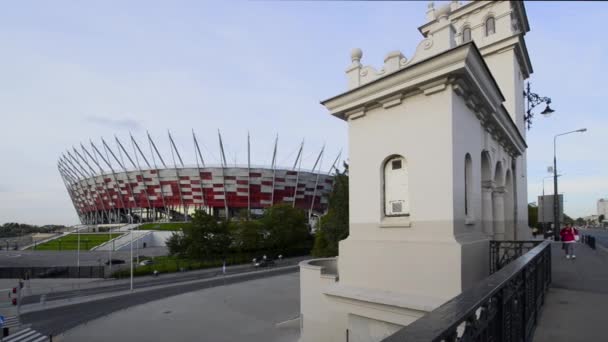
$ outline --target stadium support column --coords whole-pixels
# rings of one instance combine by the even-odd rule
[[[295,207],[297,194],[298,187],[299,175],[301,168],[302,155],[304,143],[304,140],[303,140],[300,147],[296,160],[292,169],[292,170],[295,169],[296,165],[298,165],[298,170],[296,174],[295,187],[294,185],[293,198],[292,207],[296,208]]]
[[[147,187],[145,183],[145,177],[142,170],[139,162],[138,153],[142,158],[146,164],[149,170],[153,170],[150,164],[132,135],[130,134],[131,143],[134,153],[137,165],[137,167],[140,172],[144,186],[146,186],[146,194],[148,194]],[[158,173],[158,169],[155,169],[154,172],[156,174],[159,185],[160,194],[163,207],[164,209],[166,206],[164,196],[162,191],[162,187],[160,181],[160,177]],[[156,208],[154,205],[153,212],[154,220],[156,220]]]
[[[204,159],[203,159],[194,130],[192,130],[193,138],[195,149],[195,157],[197,166],[197,170],[200,183],[201,192],[202,206],[200,207],[207,206],[207,201],[205,197],[204,185],[201,173],[199,162],[199,158],[200,158],[200,162],[204,168],[205,166]]]
[[[323,146],[319,155],[316,160],[312,170],[314,175],[317,164],[319,165],[317,173],[314,187],[313,191],[313,195],[311,200],[311,204],[308,217],[310,223],[310,221],[314,205],[314,202],[320,174],[320,172],[325,146]]]
[[[183,211],[184,219],[187,223],[188,219],[188,212],[187,207],[184,203],[183,196],[181,190],[181,179],[179,175],[178,169],[175,158],[176,153],[180,162],[181,167],[185,166],[184,165],[182,159],[169,131],[168,130],[168,135],[171,147],[171,151],[175,172],[177,179],[177,184],[178,192],[180,199],[180,204]],[[175,155],[174,153],[175,149]]]
[[[278,135],[277,133],[275,140],[274,148],[273,153],[271,165],[273,172],[272,186],[271,199],[271,206],[275,205],[274,204],[275,181],[276,179],[276,159],[277,149],[278,139]]]
[[[223,144],[220,131],[218,129],[218,134],[220,150],[221,154],[222,162],[222,177],[224,193],[225,214],[227,221],[229,218],[228,206],[227,199],[227,195],[225,177],[225,169],[227,165],[224,150]]]
[[[247,218],[250,219],[251,207],[251,202],[250,197],[251,193],[250,189],[251,189],[251,178],[250,151],[250,136],[248,131],[247,138],[247,165],[248,175],[248,201]]]

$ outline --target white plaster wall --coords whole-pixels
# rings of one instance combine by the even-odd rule
[[[306,260],[300,263],[300,293],[301,331],[300,342],[308,341],[312,342],[319,341],[329,341],[328,337],[335,333],[335,327],[329,313],[332,307],[328,301],[328,297],[323,293],[325,288],[335,282],[335,277],[321,275],[321,267],[309,265]]]
[[[394,240],[408,238],[414,235],[419,237],[450,238],[451,232],[440,228],[428,230],[418,229],[418,224],[448,222],[452,219],[453,211],[451,203],[452,182],[451,150],[450,146],[452,137],[449,109],[449,92],[440,92],[428,96],[421,94],[405,98],[403,104],[387,109],[380,107],[369,110],[365,116],[354,120],[349,120],[349,137],[350,217],[350,236],[356,239],[371,238],[369,239]],[[400,155],[405,157],[409,175],[410,219],[413,226],[409,229],[386,229],[379,226],[383,217],[382,202],[382,171],[383,163],[390,155]]]

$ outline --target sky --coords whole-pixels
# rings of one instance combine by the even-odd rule
[[[218,129],[222,132],[228,163],[246,164],[246,135],[250,131],[252,146],[252,164],[270,164],[275,134],[279,135],[278,164],[288,166],[293,163],[300,142],[305,139],[303,168],[311,168],[322,146],[327,145],[323,168],[327,170],[340,149],[347,158],[347,128],[344,122],[331,116],[319,102],[346,90],[345,68],[350,64],[350,49],[357,47],[363,49],[363,63],[380,67],[387,52],[400,49],[409,59],[422,37],[416,28],[424,23],[427,2],[299,2],[106,1],[88,2],[64,1],[26,1],[0,3],[0,145],[0,222],[19,222],[35,224],[75,224],[78,220],[57,168],[57,160],[66,149],[93,140],[120,138],[125,143],[130,131],[141,144],[148,130],[166,159],[171,160],[166,131],[170,131],[185,160],[195,163],[191,132],[195,130],[206,162],[219,164]],[[532,91],[552,98],[553,115],[547,119],[537,114],[528,135],[528,190],[530,203],[542,192],[543,177],[550,176],[545,168],[552,164],[554,134],[585,127],[588,132],[558,138],[558,169],[560,173],[560,192],[565,192],[565,213],[574,217],[594,214],[597,199],[608,196],[607,119],[605,109],[608,44],[603,33],[608,16],[608,2],[526,2],[531,31],[525,36],[533,66]],[[552,192],[551,179],[545,179],[545,192]]]

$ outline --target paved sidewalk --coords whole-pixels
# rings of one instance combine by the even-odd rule
[[[552,285],[548,293],[542,313],[533,340],[537,342],[549,341],[553,342],[568,341],[604,341],[608,340],[606,333],[606,309],[608,305],[608,253],[600,249],[594,250],[580,243],[576,245],[576,259],[566,259],[560,243],[553,243],[552,248]]]

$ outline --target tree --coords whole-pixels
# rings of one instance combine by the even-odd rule
[[[528,205],[528,223],[529,227],[537,227],[538,225],[538,208],[537,206],[533,206],[529,204]]]
[[[605,216],[606,215],[602,214],[598,216],[598,222],[601,223],[604,221],[605,217]]]
[[[232,231],[234,247],[240,251],[247,252],[255,251],[264,249],[266,245],[265,237],[268,235],[266,230],[260,221],[254,220],[246,220],[238,223]]]
[[[332,192],[329,196],[328,211],[326,215],[321,218],[320,227],[315,236],[315,243],[312,252],[313,256],[320,257],[328,257],[338,255],[338,243],[349,235],[349,192],[348,165],[345,161],[343,171],[336,170]]]
[[[181,233],[174,233],[167,243],[171,254],[189,258],[202,260],[206,258],[221,256],[227,254],[232,242],[231,229],[231,223],[225,220],[218,222],[216,218],[208,214],[201,210],[197,210],[193,216],[192,220],[192,224],[184,227]]]
[[[270,249],[280,253],[287,253],[288,250],[307,240],[309,235],[305,213],[301,209],[295,208],[287,204],[280,204],[268,208],[263,215],[260,221],[267,234],[267,247]]]
[[[575,221],[578,226],[581,226],[585,224],[585,220],[581,217],[580,217],[575,220]]]

